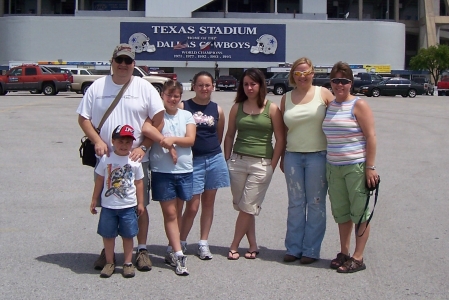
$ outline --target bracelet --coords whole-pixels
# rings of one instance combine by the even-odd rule
[[[372,165],[374,166],[366,166],[366,169],[376,170],[376,166]]]

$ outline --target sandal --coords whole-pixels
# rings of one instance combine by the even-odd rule
[[[342,253],[338,253],[336,258],[331,261],[330,268],[334,269],[338,269],[341,266],[347,261],[350,259],[350,256]]]
[[[245,254],[245,258],[248,259],[255,259],[259,253],[259,251],[250,251],[248,250]]]
[[[238,252],[233,250],[229,250],[227,259],[230,260],[238,260],[239,258],[240,257]],[[237,255],[235,258],[234,255]]]
[[[366,268],[366,266],[363,262],[363,258],[362,260],[357,260],[352,257],[336,270],[339,273],[352,273],[367,269]]]

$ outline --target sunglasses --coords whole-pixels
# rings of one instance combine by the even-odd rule
[[[118,56],[120,57],[115,57],[114,60],[117,64],[120,64],[124,61],[126,65],[128,65],[132,64],[134,60],[130,57],[126,56]]]
[[[313,73],[313,70],[311,69],[304,71],[294,71],[293,73],[294,75],[299,77],[304,76],[305,76],[309,75]]]
[[[337,85],[339,84],[346,85],[351,83],[352,81],[348,79],[344,78],[335,78],[331,79],[331,82]]]

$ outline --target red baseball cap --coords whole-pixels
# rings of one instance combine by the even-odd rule
[[[134,128],[129,125],[118,125],[114,130],[112,135],[112,139],[116,139],[124,137],[130,137],[134,140],[136,140],[134,136]]]

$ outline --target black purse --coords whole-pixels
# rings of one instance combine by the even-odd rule
[[[79,149],[80,156],[83,165],[94,167],[96,166],[96,162],[97,158],[96,158],[94,145],[87,136],[84,136],[81,140],[81,145]]]
[[[97,159],[94,145],[88,137],[84,136],[81,140],[81,145],[79,149],[79,154],[82,161],[82,165],[90,166],[95,168],[97,161]],[[96,128],[97,133],[100,134],[100,131],[104,123],[109,116],[112,112],[120,100],[124,92],[132,81],[133,77],[122,87],[122,88],[108,109],[105,113],[100,123],[98,128]]]

